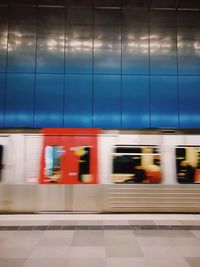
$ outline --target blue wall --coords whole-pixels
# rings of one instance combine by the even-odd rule
[[[200,128],[200,12],[175,10],[157,10],[142,8],[138,9],[132,6],[115,9],[98,9],[86,6],[80,8],[72,5],[67,8],[58,7],[10,6],[0,6],[0,127],[29,127],[33,128],[52,127],[90,127],[113,128]]]

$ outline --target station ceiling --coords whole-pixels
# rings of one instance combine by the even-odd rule
[[[0,0],[0,5],[27,5],[55,7],[55,6],[60,7],[82,7],[82,8],[86,7],[103,8],[107,9],[134,8],[157,9],[167,9],[190,10],[200,10],[200,0]]]

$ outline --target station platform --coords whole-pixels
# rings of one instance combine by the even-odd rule
[[[0,267],[47,267],[122,267],[200,267],[200,214],[20,214],[10,215],[2,214],[0,217]]]

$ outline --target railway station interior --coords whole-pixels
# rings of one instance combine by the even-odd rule
[[[200,84],[200,1],[196,0],[0,0],[0,267],[187,267],[200,267]]]

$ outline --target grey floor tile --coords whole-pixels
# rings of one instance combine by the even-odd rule
[[[37,230],[31,231],[19,230],[21,231],[16,231],[14,235],[13,236],[13,237],[18,238],[40,238],[44,235],[45,231]]]
[[[141,246],[141,249],[143,253],[145,258],[149,258],[160,259],[166,261],[168,260],[170,254],[170,258],[176,256],[176,251],[173,247],[165,246],[167,247],[149,246]]]
[[[0,238],[5,238],[6,239],[11,237],[15,235],[16,233],[16,231],[0,231]]]
[[[152,258],[145,258],[146,265],[149,267],[189,267],[186,261],[182,258],[173,258],[168,255],[168,259],[158,257],[156,258],[150,257]]]
[[[126,257],[128,258],[119,258],[121,257],[115,258],[110,258],[112,257],[108,258],[107,257],[106,267],[120,267],[124,266],[125,267],[148,267],[148,265],[146,265],[145,260],[145,259],[141,257],[142,258],[138,257],[140,258],[137,257],[133,258],[132,257],[130,258]]]
[[[44,237],[73,237],[75,232],[75,230],[48,230],[44,232]]]
[[[105,238],[107,236],[130,236],[134,237],[135,235],[133,231],[134,230],[104,230],[104,234]]]
[[[141,247],[142,246],[159,246],[157,247],[164,246],[173,246],[174,244],[172,238],[158,237],[138,237],[137,240]]]
[[[68,260],[67,265],[69,267],[105,267],[106,265],[106,260],[103,258],[89,258],[91,259],[85,258],[80,258],[74,259],[76,258],[72,258]]]
[[[199,225],[200,227],[200,220],[183,220],[180,222],[184,225]]]
[[[181,221],[175,220],[154,220],[155,224],[158,225],[182,225]]]
[[[119,246],[106,246],[106,257],[143,257],[143,254],[139,246],[117,245]]]
[[[160,230],[133,230],[134,235],[137,237],[152,238],[158,237],[163,238],[161,237],[166,237],[165,232],[166,231]]]
[[[185,259],[189,265],[191,267],[199,267],[200,265],[200,257],[195,257],[197,258],[187,258]]]
[[[175,250],[178,256],[179,255],[183,257],[199,257],[200,253],[200,247],[198,246],[177,246],[175,249]]]
[[[68,266],[67,263],[67,259],[54,259],[50,258],[52,259],[27,259],[24,264],[23,267],[64,267]]]
[[[199,246],[200,248],[200,239],[193,237],[175,237],[177,238],[172,238],[173,242],[175,246]]]
[[[183,256],[178,253],[177,252],[176,248],[172,247],[158,247],[142,246],[141,248],[143,252],[147,266],[150,267],[189,267]]]
[[[72,246],[104,246],[105,244],[103,231],[97,231],[93,230],[95,231],[76,231],[74,237],[72,244]]]
[[[37,244],[37,246],[45,247],[49,247],[66,246],[70,246],[72,242],[73,237],[43,237]]]
[[[7,238],[0,238],[0,246],[1,246],[6,242]]]
[[[81,246],[77,247],[71,247],[69,253],[69,257],[72,258],[105,258],[106,254],[105,251],[105,247],[102,246],[98,247],[86,247]]]
[[[54,258],[55,259],[60,259],[67,258],[69,255],[69,248],[67,247],[36,247],[32,252],[29,258],[32,259],[39,258],[50,259]]]
[[[129,220],[130,225],[155,225],[155,222],[152,220]]]
[[[25,259],[0,259],[0,267],[23,267],[24,261],[25,263]]]
[[[1,247],[0,252],[0,263],[2,258],[11,259],[23,259],[28,258],[31,253],[32,249],[32,247]]]
[[[133,247],[137,246],[138,248],[139,244],[135,237],[133,236],[105,236],[105,242],[106,246],[128,246]]]
[[[191,231],[194,236],[200,239],[200,231],[198,230],[194,230],[196,231]]]
[[[162,236],[163,236],[171,238],[177,238],[175,237],[184,238],[188,238],[186,237],[190,238],[189,237],[193,238],[195,237],[193,233],[191,231],[185,230],[164,230],[159,232],[162,234]],[[158,232],[160,231],[158,231],[156,231]]]
[[[2,245],[2,247],[32,247],[37,245],[40,239],[38,238],[40,237],[14,237],[7,239]]]

